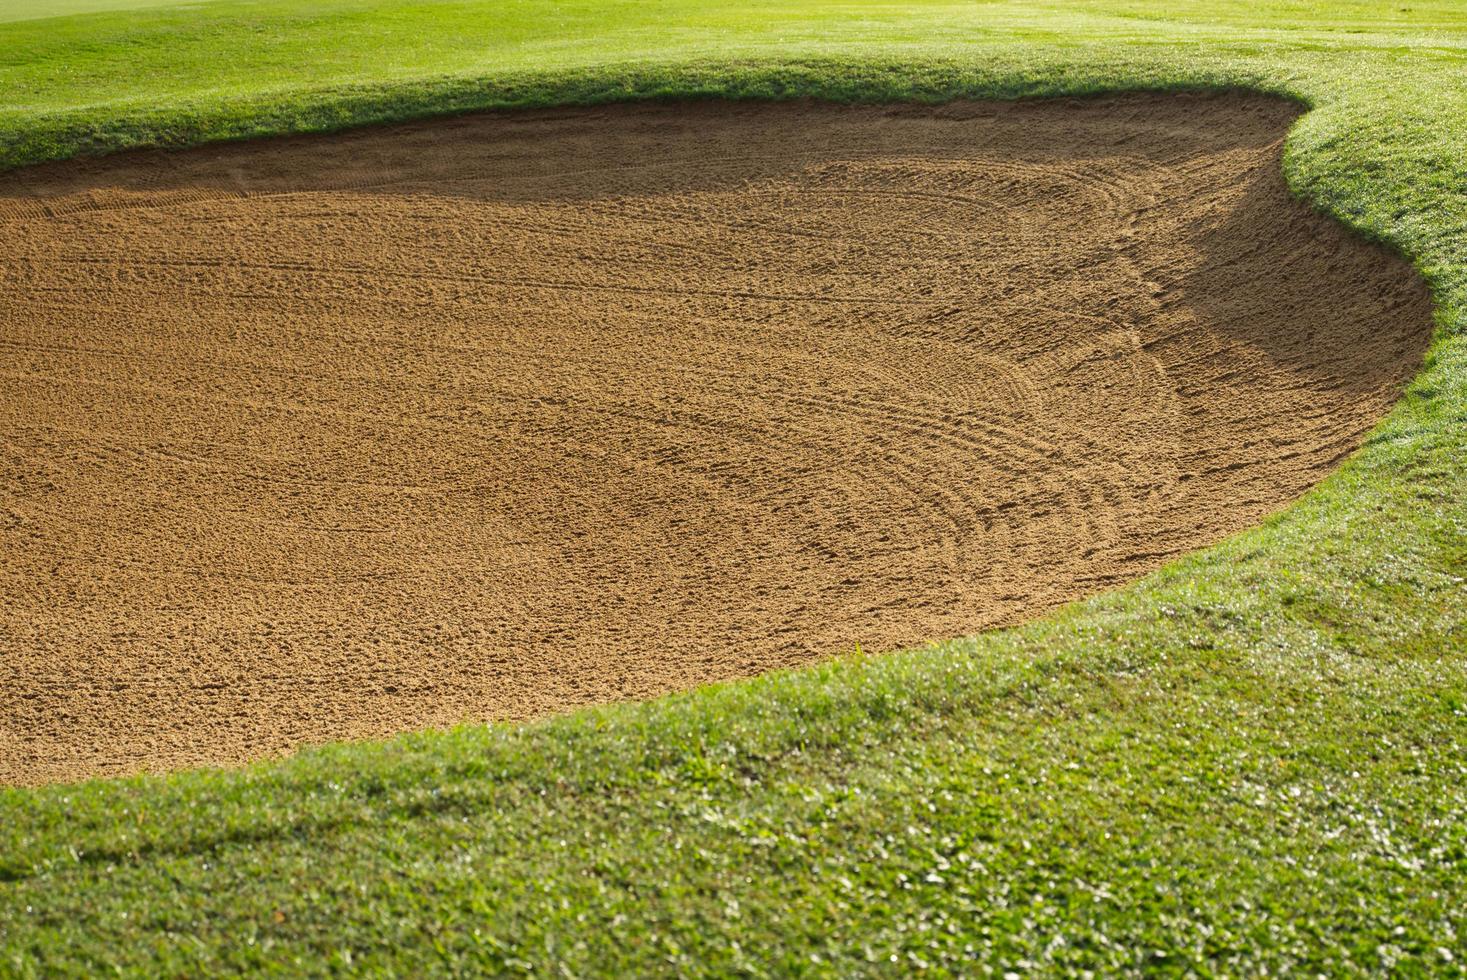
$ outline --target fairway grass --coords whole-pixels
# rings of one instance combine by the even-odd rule
[[[1467,963],[1467,291],[1467,18],[1459,3],[1392,3],[1170,3],[966,4],[385,4],[222,3],[0,23],[0,159],[6,166],[101,150],[343,126],[452,110],[679,95],[867,100],[1079,94],[1128,89],[1245,88],[1290,96],[1312,106],[1286,144],[1285,176],[1305,199],[1411,258],[1435,290],[1439,331],[1420,375],[1361,451],[1301,502],[1239,537],[1030,626],[885,657],[861,656],[633,706],[599,709],[524,727],[478,727],[321,749],[246,769],[0,792],[0,973],[189,973],[267,967],[291,973],[339,968],[407,974],[456,971],[833,973],[1142,971],[1446,974]]]

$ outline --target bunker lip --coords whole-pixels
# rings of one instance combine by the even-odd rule
[[[492,114],[348,133],[48,165],[0,176],[0,647],[0,783],[25,784],[252,760],[310,744],[488,719],[522,719],[792,666],[854,648],[892,649],[1013,623],[1138,576],[1245,527],[1296,498],[1355,448],[1418,368],[1431,329],[1428,294],[1409,266],[1290,199],[1278,155],[1296,107],[1263,97],[1152,95],[1073,101],[868,107],[702,103]]]

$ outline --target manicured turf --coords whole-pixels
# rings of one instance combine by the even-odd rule
[[[1145,580],[1022,629],[881,659],[861,659],[522,728],[482,728],[316,751],[252,770],[0,793],[0,972],[203,972],[230,968],[436,970],[832,972],[1142,970],[1254,973],[1450,972],[1467,964],[1467,121],[1467,9],[1454,2],[839,4],[286,2],[269,0],[0,23],[0,157],[11,163],[116,146],[323,127],[458,108],[677,93],[882,98],[1078,93],[1127,88],[1247,86],[1297,96],[1317,107],[1296,128],[1285,155],[1289,180],[1302,195],[1417,260],[1440,300],[1440,335],[1417,382],[1359,455],[1302,502],[1258,529]]]

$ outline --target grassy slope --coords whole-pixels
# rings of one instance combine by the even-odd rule
[[[0,24],[0,159],[11,163],[96,148],[330,126],[459,106],[589,100],[681,91],[860,98],[1073,92],[1132,87],[1245,85],[1294,94],[1318,107],[1295,128],[1285,160],[1292,185],[1335,214],[1413,255],[1438,291],[1442,326],[1425,371],[1363,451],[1303,502],[1250,533],[1037,625],[893,657],[846,662],[518,729],[497,726],[321,750],[250,770],[0,793],[0,971],[336,966],[400,971],[521,968],[808,971],[1079,967],[1432,972],[1467,963],[1467,162],[1467,16],[1459,3],[1165,3],[1106,2],[953,4],[793,3],[222,2],[207,7]]]

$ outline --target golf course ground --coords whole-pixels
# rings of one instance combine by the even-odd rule
[[[420,974],[1460,974],[1467,960],[1467,13],[1455,3],[455,3],[18,0],[0,17],[0,767],[0,974],[189,975],[229,972]]]

